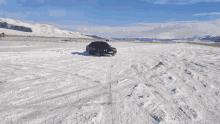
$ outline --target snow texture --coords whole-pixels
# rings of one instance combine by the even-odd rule
[[[220,48],[214,47],[182,43],[165,44],[157,43],[151,43],[147,44],[141,43],[114,42],[108,43],[112,46],[117,48],[117,54],[112,57],[97,57],[88,55],[85,51],[85,48],[88,43],[64,43],[23,41],[0,41],[0,124],[7,124],[11,123],[18,124],[77,124],[218,124],[220,120]]]

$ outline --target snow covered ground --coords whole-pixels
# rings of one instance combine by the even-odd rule
[[[61,124],[145,124],[218,124],[220,120],[220,48],[214,47],[191,44],[179,43],[168,44],[152,43],[147,44],[143,43],[109,42],[110,45],[117,48],[117,54],[113,57],[98,57],[90,56],[85,52],[85,48],[88,43],[67,43],[15,41],[0,41],[0,124],[7,124],[11,123],[18,124]]]

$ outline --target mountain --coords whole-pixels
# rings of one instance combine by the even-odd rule
[[[84,33],[74,32],[67,30],[62,30],[58,28],[48,24],[32,23],[24,22],[17,20],[15,20],[7,18],[1,18],[0,16],[0,32],[4,32],[7,35],[14,35],[31,36],[36,36],[59,37],[63,37],[80,38],[93,38],[89,36],[91,35],[86,36],[88,35]]]
[[[220,40],[220,36],[214,36],[208,35],[204,37],[200,40],[205,40],[214,41],[218,41],[219,38]]]

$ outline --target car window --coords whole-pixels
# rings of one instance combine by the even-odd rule
[[[92,44],[91,42],[89,46],[92,47],[109,47],[109,45],[105,42],[92,42]]]
[[[93,46],[94,44],[94,42],[93,42],[89,44],[89,46]]]

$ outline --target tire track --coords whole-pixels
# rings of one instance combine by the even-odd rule
[[[102,113],[105,113],[105,120],[102,121],[107,122],[113,124],[114,124],[114,119],[113,119],[114,117],[113,110],[114,112],[113,108],[113,104],[112,106],[113,102],[112,89],[111,78],[111,74],[112,68],[113,66],[111,62],[110,62],[108,66],[107,70],[105,74],[105,79],[104,84],[108,85],[108,90],[107,88],[108,96],[106,104],[107,103],[106,109],[105,107],[104,111],[106,111]]]
[[[198,105],[193,104],[189,104],[189,106],[197,108],[195,110],[191,109],[185,109],[188,111],[185,111],[183,105],[185,104],[187,105],[186,101],[180,105],[179,106],[178,110],[187,116],[189,120],[196,121],[197,121],[198,118],[201,118],[201,116],[206,116],[204,115],[200,115],[197,113],[202,111],[200,110],[203,110],[202,114],[205,111],[211,111],[208,106],[207,104],[207,100],[206,102],[199,97],[200,96],[201,96],[197,89],[195,88],[203,87],[204,90],[199,92],[211,92],[209,91],[205,91],[207,84],[205,84],[196,79],[198,77],[202,77],[204,76],[200,74],[199,70],[193,70],[194,61],[198,60],[198,54],[196,55],[197,52],[195,51],[196,49],[193,50],[191,49],[186,52],[188,53],[192,53],[192,56],[188,57],[185,57],[185,59],[183,59],[183,64],[177,65],[183,68],[180,69],[182,70],[178,78],[181,80],[177,81],[178,82],[182,82],[183,85],[181,85],[182,89],[182,91],[186,92],[189,96],[189,93],[191,97],[189,98],[185,97],[189,100],[192,101],[196,101],[196,103],[201,103]],[[174,98],[178,100],[179,100],[183,98],[180,94],[175,97],[174,95]],[[171,59],[176,63],[177,60],[181,61],[181,59],[177,58]],[[203,61],[203,59],[199,57],[200,61]],[[211,98],[213,96],[208,96],[208,98]],[[190,111],[193,110],[194,112],[194,114]],[[199,64],[195,64],[195,65],[200,66]],[[214,118],[210,116],[209,116],[209,118]],[[207,80],[210,84],[211,82]],[[173,63],[169,64],[172,65]],[[204,110],[202,109],[207,108]],[[200,67],[203,68],[203,66]],[[212,99],[208,100],[211,101],[211,100]],[[212,106],[211,103],[210,106]],[[206,117],[208,117],[207,114]],[[204,78],[206,79],[205,76]],[[191,80],[190,82],[188,81]],[[172,54],[171,52],[170,54]],[[182,77],[184,78],[181,78]],[[175,95],[175,92],[174,93]],[[198,114],[195,114],[196,113]],[[197,117],[198,116],[200,117]]]
[[[174,99],[167,94],[165,95],[165,91],[166,88],[160,88],[159,87],[160,91],[159,93],[158,91],[158,87],[153,86],[151,85],[147,85],[150,89],[152,94],[154,94],[154,99],[158,99],[160,102],[164,107],[165,108],[161,110],[163,111],[166,110],[168,115],[168,117],[173,118],[177,118],[175,117],[179,118],[180,116],[179,117],[175,116],[179,114],[182,115],[185,114],[188,118],[189,120],[186,122],[190,122],[190,119],[192,122],[192,116],[194,117],[194,115],[193,115],[189,116],[182,108],[177,106],[174,104],[168,101],[174,101]],[[144,80],[143,76],[141,76],[143,73],[138,70],[137,67],[133,66],[132,65],[132,69],[137,73],[135,74],[140,75],[140,80],[142,80],[143,83],[144,81]],[[180,78],[184,73],[184,71],[183,71],[178,75],[180,76],[176,75],[175,75],[177,79],[176,81],[178,81],[179,78],[180,80]],[[150,114],[150,113],[154,111],[155,110],[153,110],[149,112],[150,115],[150,116],[159,122],[158,118],[160,117],[154,117],[154,115]],[[160,66],[162,66],[162,64],[159,65],[159,64],[154,67],[155,68],[153,68],[149,70],[154,71]],[[180,63],[180,65],[177,66],[183,67],[185,65],[182,63]],[[172,63],[168,66],[171,66],[170,70],[171,68],[172,70],[173,63]],[[153,82],[150,77],[148,80],[149,82]],[[170,67],[166,67],[168,70],[166,70],[170,72],[169,69],[168,68]],[[195,58],[193,57],[191,58],[189,59],[192,60]],[[163,91],[163,95],[161,95],[161,91]],[[164,96],[164,94],[167,98],[163,97]],[[186,73],[185,76],[188,76]],[[180,112],[184,112],[181,114],[180,113]],[[175,64],[174,66],[176,66]],[[158,110],[160,110],[159,108]],[[158,114],[160,114],[159,112]],[[163,116],[162,118],[164,118]],[[172,75],[172,72],[171,73]],[[181,111],[178,111],[179,110]]]

